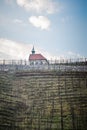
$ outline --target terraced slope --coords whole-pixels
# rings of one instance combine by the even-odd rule
[[[86,130],[87,112],[87,72],[56,72],[52,71],[48,72],[43,72],[39,71],[37,72],[17,72],[12,74],[10,73],[0,73],[0,130]]]

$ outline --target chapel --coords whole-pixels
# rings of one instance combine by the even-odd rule
[[[39,65],[48,64],[48,62],[46,58],[41,54],[35,53],[34,45],[31,52],[30,56],[29,54],[29,59],[30,65]]]

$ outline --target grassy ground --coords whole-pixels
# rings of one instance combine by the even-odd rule
[[[51,71],[53,72],[23,72],[9,73],[5,73],[1,72],[0,75],[0,130],[86,130],[87,114],[87,73],[85,72],[57,72]]]

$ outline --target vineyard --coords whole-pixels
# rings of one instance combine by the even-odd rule
[[[87,77],[87,73],[86,71],[82,72],[76,71],[46,71],[42,71],[38,70],[40,71],[25,71],[7,72],[1,71],[0,74],[0,130],[86,130],[87,128]]]

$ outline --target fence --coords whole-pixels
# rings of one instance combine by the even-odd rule
[[[54,59],[48,60],[49,65],[50,64],[61,64],[64,63],[62,64],[66,63],[64,64],[77,63],[86,63],[87,62],[87,58],[83,58],[73,59],[66,59],[60,58],[62,59],[57,60],[59,59],[52,60]],[[0,60],[0,64],[3,65],[30,65],[29,61],[25,60]]]
[[[30,65],[29,61],[23,60],[0,60],[0,71],[9,71],[9,70],[13,71],[20,70],[18,71],[23,70],[27,70],[25,71],[30,70],[56,70],[63,71],[67,70],[65,71],[71,71],[69,70],[74,71],[74,70],[77,71],[75,70],[80,71],[87,71],[87,58],[83,58],[85,59],[68,59],[64,60],[66,59],[56,60],[50,60],[49,59],[48,64],[44,64],[40,65],[41,64],[34,65]]]

